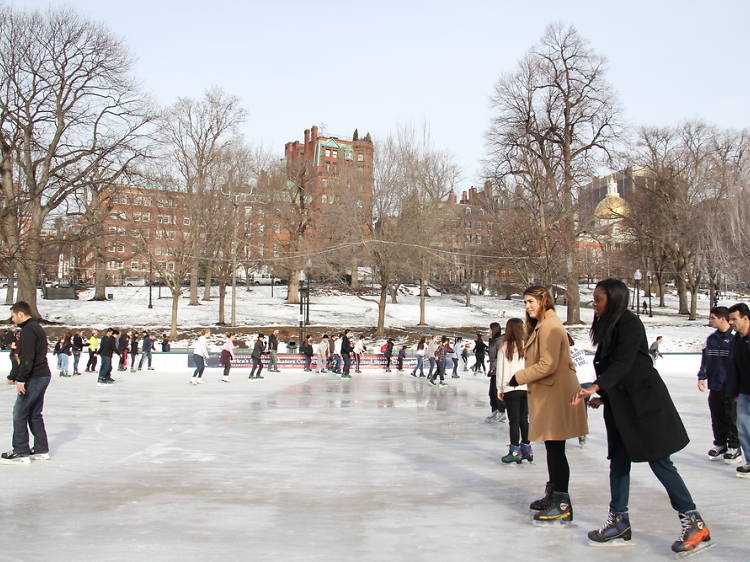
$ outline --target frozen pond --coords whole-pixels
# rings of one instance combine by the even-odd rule
[[[635,545],[618,549],[595,549],[586,545],[586,531],[603,524],[608,504],[607,464],[601,411],[590,411],[591,437],[583,449],[570,440],[571,489],[576,521],[570,528],[540,529],[531,525],[527,504],[541,495],[546,479],[543,445],[536,446],[537,463],[518,467],[501,465],[498,458],[507,451],[507,424],[487,424],[487,378],[466,375],[441,391],[409,376],[373,371],[345,383],[332,376],[289,371],[248,382],[246,370],[235,370],[232,384],[218,382],[218,369],[209,370],[207,384],[191,386],[186,369],[115,375],[118,384],[97,388],[95,374],[52,381],[45,411],[53,458],[23,466],[0,466],[3,475],[2,512],[2,559],[59,561],[190,560],[423,560],[427,561],[527,559],[642,560],[673,559],[670,547],[680,528],[661,486],[645,464],[634,465],[630,506]],[[704,454],[712,444],[706,398],[695,389],[696,356],[684,357],[661,366],[693,442],[674,457],[718,545],[695,560],[747,561],[750,515],[738,499],[748,497],[750,482],[734,477],[734,466],[708,462]],[[13,388],[3,386],[0,395],[5,451],[10,447]]]

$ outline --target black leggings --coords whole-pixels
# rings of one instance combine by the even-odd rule
[[[565,441],[545,441],[549,479],[549,481],[552,485],[552,490],[557,492],[568,493],[570,473],[569,466],[565,452]]]
[[[523,390],[516,390],[504,393],[504,399],[508,417],[510,444],[519,446],[519,432],[520,434],[520,443],[529,444],[528,433],[528,410],[527,391]]]
[[[490,381],[489,388],[489,393],[490,405],[492,412],[498,411],[501,412],[506,412],[506,406],[503,401],[498,398],[497,384],[496,375],[489,376]]]

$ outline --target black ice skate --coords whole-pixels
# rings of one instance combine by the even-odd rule
[[[604,526],[597,530],[593,530],[588,533],[588,544],[591,546],[626,546],[632,544],[631,540],[632,536],[629,520],[629,516],[627,512],[614,512],[610,511]]]
[[[552,495],[549,507],[547,509],[540,511],[533,516],[533,524],[537,526],[546,526],[560,524],[565,525],[573,521],[573,510],[569,495],[568,493],[558,492],[554,491]]]
[[[690,511],[690,512],[678,514],[682,528],[681,534],[672,546],[672,550],[676,553],[678,558],[686,558],[694,555],[713,546],[715,543],[710,543],[711,539],[710,532],[707,526],[697,511]]]

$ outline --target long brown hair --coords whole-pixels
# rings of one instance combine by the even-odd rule
[[[515,351],[521,359],[524,357],[524,345],[526,338],[526,334],[524,328],[524,323],[522,319],[518,318],[512,318],[507,321],[504,335],[502,340],[506,347],[505,354],[508,360],[512,360],[514,353]]]
[[[531,286],[524,291],[523,296],[531,296],[537,300],[541,305],[539,314],[540,318],[531,318],[527,312],[526,314],[526,333],[527,337],[531,335],[540,319],[547,310],[554,310],[554,301],[548,289],[542,286]]]

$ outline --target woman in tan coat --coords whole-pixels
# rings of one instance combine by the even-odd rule
[[[525,368],[515,373],[509,384],[510,386],[527,385],[529,413],[529,440],[545,442],[549,479],[544,497],[532,503],[529,508],[538,511],[533,520],[540,522],[570,521],[574,518],[568,490],[570,472],[565,452],[565,440],[588,433],[585,408],[583,404],[570,406],[571,399],[580,389],[571,357],[567,332],[554,311],[554,303],[550,294],[544,287],[534,286],[524,292],[527,338],[524,350]]]

